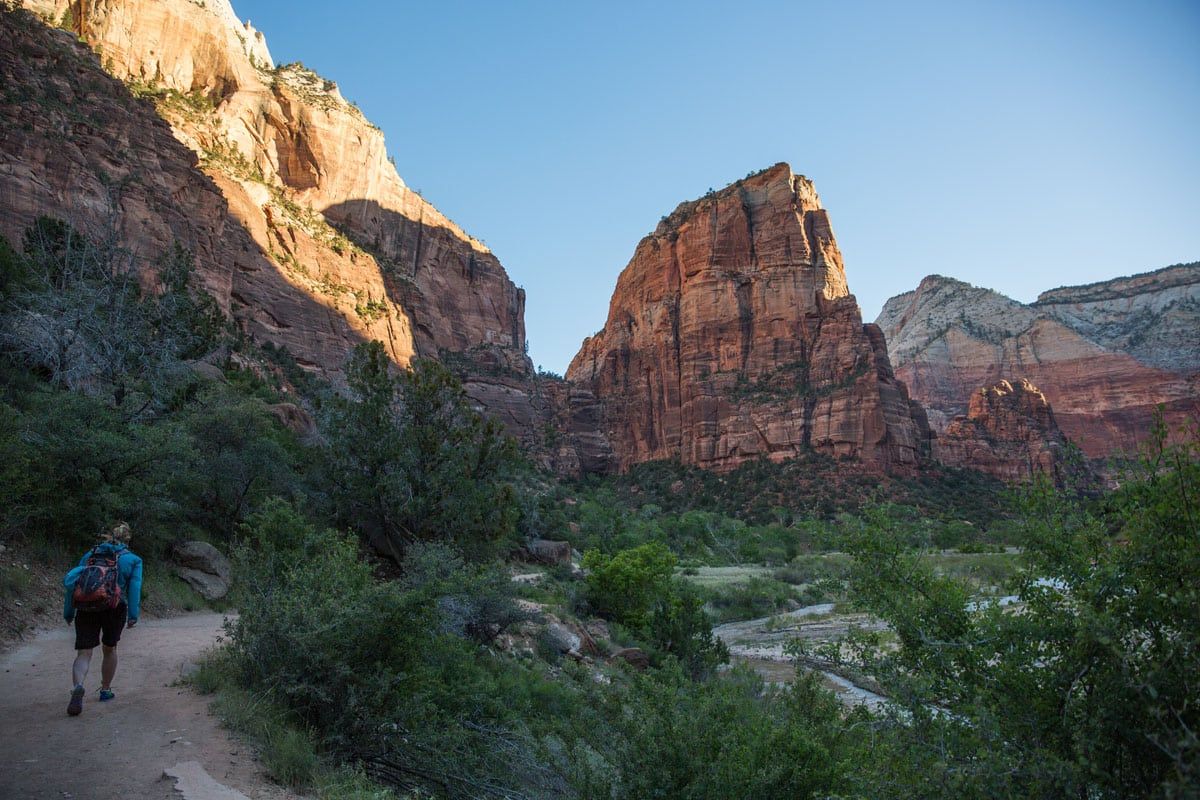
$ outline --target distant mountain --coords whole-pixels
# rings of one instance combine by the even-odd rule
[[[1035,303],[1026,305],[998,293],[938,275],[925,278],[916,289],[889,299],[876,322],[887,336],[889,353],[898,377],[906,383],[913,397],[926,406],[932,427],[943,432],[955,416],[966,414],[972,393],[1003,380],[1028,379],[1044,393],[1063,432],[1089,456],[1100,457],[1129,451],[1147,436],[1155,407],[1164,405],[1168,422],[1177,426],[1200,416],[1200,266],[1194,263],[1084,286],[1060,288],[1043,293]]]

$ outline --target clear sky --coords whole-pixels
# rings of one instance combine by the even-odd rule
[[[1197,0],[1125,2],[734,2],[498,2],[370,2],[366,0],[233,0],[237,13],[263,31],[277,63],[300,60],[337,84],[384,132],[402,178],[445,213],[490,246],[527,294],[527,326],[533,363],[561,373],[585,337],[603,326],[615,280],[641,238],[678,204],[780,160],[815,181],[845,257],[850,288],[871,321],[889,296],[911,289],[927,274],[944,273],[1030,302],[1042,290],[1200,259],[1200,4]]]

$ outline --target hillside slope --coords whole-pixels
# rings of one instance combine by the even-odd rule
[[[524,297],[492,253],[405,185],[390,162],[381,132],[341,96],[337,86],[299,65],[273,66],[262,34],[239,22],[228,0],[99,0],[87,3],[33,0],[24,4],[47,19],[64,24],[91,46],[94,56],[73,45],[64,33],[36,32],[27,24],[7,54],[4,159],[0,197],[0,231],[13,238],[39,213],[55,214],[94,230],[114,218],[126,243],[150,263],[176,239],[194,250],[205,281],[247,332],[261,341],[287,347],[303,367],[336,376],[352,343],[379,338],[399,365],[417,357],[461,352],[488,366],[526,375],[531,371],[524,355]],[[131,94],[152,102],[176,141],[166,142],[161,124]]]

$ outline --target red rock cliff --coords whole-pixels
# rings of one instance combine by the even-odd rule
[[[1057,480],[1066,443],[1044,394],[1025,378],[1013,382],[1003,380],[992,386],[978,389],[970,396],[967,415],[955,417],[934,443],[934,454],[939,461],[948,465],[976,469],[1007,481],[1022,481],[1040,473]]]
[[[274,67],[262,34],[240,21],[227,0],[25,0],[24,5],[82,36],[97,54],[93,62],[153,104],[190,155],[160,141],[157,133],[139,130],[145,115],[113,96],[110,106],[124,108],[107,116],[88,118],[91,86],[105,86],[105,95],[119,95],[84,60],[68,67],[54,57],[12,67],[30,87],[59,84],[76,98],[77,112],[58,127],[16,107],[22,126],[5,132],[5,172],[0,173],[0,232],[13,236],[40,212],[84,224],[115,218],[127,245],[151,262],[176,238],[196,250],[198,266],[209,287],[254,338],[287,347],[305,368],[336,376],[350,347],[366,339],[382,339],[397,363],[406,364],[412,357],[459,353],[496,371],[530,373],[524,353],[524,292],[513,285],[492,253],[405,185],[389,161],[381,132],[341,95],[336,85],[297,65]],[[221,242],[212,218],[239,225],[252,240],[219,225],[235,241]],[[209,187],[214,185],[225,207],[214,215]],[[182,184],[204,187],[179,194]],[[149,194],[156,200],[145,204],[136,196]],[[194,176],[197,157],[204,176]]]
[[[827,216],[810,181],[782,163],[694,202],[683,203],[638,245],[632,260],[619,277],[605,327],[586,341],[566,372],[569,381],[592,392],[603,408],[599,416],[619,469],[646,460],[675,458],[706,468],[727,469],[754,458],[786,459],[806,449],[856,459],[879,468],[905,470],[916,466],[928,438],[902,384],[894,379],[881,331],[862,322],[860,311],[848,289],[842,260]]]

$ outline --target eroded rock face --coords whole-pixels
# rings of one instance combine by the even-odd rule
[[[1110,350],[1131,355],[1143,364],[1185,375],[1200,373],[1200,262],[1175,265],[1143,274],[1080,286],[1055,289],[1041,294],[1032,307],[1051,316],[1092,341]]]
[[[128,245],[150,263],[177,240],[194,250],[205,282],[250,335],[288,349],[305,368],[336,378],[355,342],[381,339],[398,365],[417,357],[485,350],[512,371],[530,373],[524,352],[524,293],[512,284],[494,255],[405,185],[389,161],[382,134],[332,84],[296,64],[275,68],[261,33],[240,22],[227,0],[95,0],[83,4],[64,0],[26,0],[26,6],[54,21],[68,19],[98,54],[90,59],[77,51],[68,69],[55,54],[19,59],[6,47],[1,57],[25,63],[5,64],[6,86],[58,86],[67,111],[51,107],[51,119],[23,101],[7,106],[0,180],[0,232],[15,236],[39,213],[94,225],[115,216]],[[66,35],[22,33],[26,40],[57,41],[55,52],[67,46]],[[152,119],[154,107],[171,127]],[[104,86],[101,98],[93,98],[92,86]],[[133,103],[130,90],[148,99]],[[104,75],[100,65],[129,89]]]
[[[978,389],[970,396],[967,415],[954,417],[934,442],[934,456],[946,465],[976,469],[1007,481],[1024,481],[1039,473],[1058,481],[1066,443],[1044,394],[1026,378],[1013,381],[1003,380],[992,386]]]
[[[599,427],[612,446],[614,466],[624,468],[643,461],[674,458],[706,468],[727,469],[760,456],[782,461],[809,448],[883,468],[903,470],[916,467],[928,438],[914,414],[906,390],[892,373],[883,336],[877,327],[863,324],[855,298],[849,294],[842,260],[827,216],[810,181],[779,164],[702,199],[682,204],[642,241],[619,278],[604,329],[586,340],[567,371],[567,379],[600,400]]]
[[[930,276],[914,291],[889,299],[877,321],[886,335],[892,363],[914,397],[928,408],[931,427],[942,433],[956,416],[967,414],[970,400],[979,386],[991,386],[1007,376],[1022,375],[1042,389],[1064,434],[1092,459],[1132,452],[1149,433],[1155,409],[1161,404],[1172,428],[1200,415],[1198,375],[1169,371],[1154,364],[1170,362],[1172,346],[1155,350],[1143,360],[1120,350],[1122,337],[1114,323],[1124,307],[1134,319],[1140,308],[1158,305],[1168,320],[1187,312],[1139,291],[1117,298],[1122,282],[1049,292],[1037,304],[1025,305],[994,292],[941,276]],[[1167,340],[1194,344],[1196,337],[1172,333]],[[1140,329],[1136,319],[1126,321],[1129,330]],[[1178,330],[1177,324],[1143,329]],[[1178,284],[1170,288],[1175,295],[1187,294]],[[1178,363],[1187,364],[1187,347]],[[1142,289],[1153,282],[1139,280]]]

